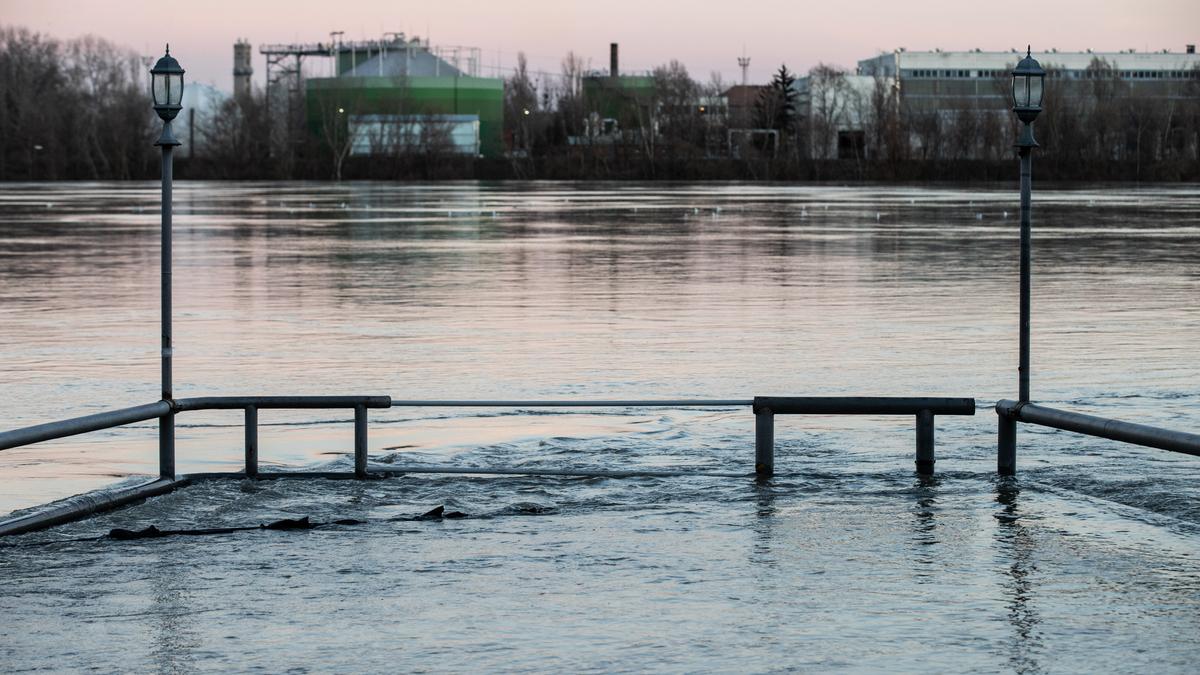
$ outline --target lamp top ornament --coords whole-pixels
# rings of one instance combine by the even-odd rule
[[[181,103],[184,85],[183,76],[185,72],[176,59],[170,55],[168,43],[165,55],[156,62],[150,71],[152,77],[151,90],[155,110],[162,120],[168,122],[174,118],[182,108]]]
[[[1027,55],[1020,60],[1012,72],[1012,87],[1013,109],[1021,120],[1027,124],[1032,123],[1042,109],[1044,86],[1045,71],[1031,54],[1031,47],[1027,47]]]

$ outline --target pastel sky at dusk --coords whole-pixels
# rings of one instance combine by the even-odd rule
[[[853,68],[857,60],[896,48],[1005,50],[1031,44],[1037,49],[1117,51],[1122,49],[1183,51],[1184,45],[1200,42],[1200,0],[991,0],[906,0],[898,2],[800,2],[793,0],[739,0],[719,3],[676,0],[494,0],[490,1],[304,0],[209,0],[186,2],[131,0],[0,0],[0,24],[22,26],[63,39],[92,33],[151,55],[158,55],[167,40],[193,80],[231,89],[232,43],[241,36],[255,44],[255,78],[261,82],[263,62],[256,49],[262,43],[328,41],[330,31],[343,30],[347,39],[374,39],[389,31],[432,36],[434,43],[481,47],[486,76],[512,67],[520,50],[526,53],[532,69],[558,73],[561,56],[572,49],[596,68],[607,67],[609,42],[620,42],[622,69],[645,70],[676,58],[684,63],[695,79],[706,80],[712,71],[719,71],[729,83],[739,78],[736,59],[744,49],[751,58],[750,81],[764,81],[781,62],[801,72],[821,61]]]

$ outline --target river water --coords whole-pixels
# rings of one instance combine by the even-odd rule
[[[980,406],[975,417],[939,417],[937,479],[915,477],[911,418],[777,417],[777,479],[761,485],[748,478],[575,479],[415,475],[376,481],[210,482],[74,525],[0,542],[0,659],[6,669],[195,670],[392,670],[731,671],[817,670],[1190,672],[1200,655],[1200,459],[1022,425],[1016,479],[995,478],[995,400],[1016,394],[1017,197],[1013,189],[668,184],[446,183],[431,185],[181,183],[175,188],[175,395],[378,393],[398,399],[749,398],[755,395],[972,396]],[[1065,190],[1038,188],[1035,198],[1033,399],[1051,405],[1190,431],[1200,425],[1200,188],[1111,186]],[[158,191],[152,184],[11,184],[0,186],[0,426],[6,429],[158,400]],[[371,412],[370,449],[374,466],[424,464],[561,468],[681,468],[750,472],[753,461],[753,415],[737,407],[700,410],[519,410],[395,409]],[[0,452],[0,514],[156,472],[156,426],[142,424]],[[352,432],[346,413],[260,411],[262,468],[349,469]],[[181,414],[178,447],[180,472],[239,470],[243,446],[240,411]],[[304,516],[366,522],[299,532],[258,531],[131,542],[85,540],[114,528],[239,526]],[[443,521],[406,520],[440,504],[470,517]]]

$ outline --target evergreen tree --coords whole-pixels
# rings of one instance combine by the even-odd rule
[[[796,121],[796,105],[797,93],[794,88],[795,76],[784,63],[774,75],[770,84],[761,90],[755,105],[756,119],[759,127],[773,129],[783,132],[792,131]]]

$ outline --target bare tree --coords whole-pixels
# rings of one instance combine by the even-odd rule
[[[505,129],[511,140],[511,147],[514,152],[514,156],[519,155],[528,158],[533,154],[533,143],[534,120],[540,118],[537,90],[529,75],[525,54],[522,52],[518,54],[517,65],[512,75],[505,82]]]
[[[668,160],[678,160],[697,159],[698,149],[703,147],[703,133],[700,106],[700,87],[690,76],[685,66],[676,59],[655,69],[652,74],[653,84],[653,93],[648,105],[652,107],[656,127],[649,130],[662,136],[665,143]]]
[[[572,51],[567,54],[562,61],[560,80],[558,85],[556,98],[559,123],[564,143],[568,136],[578,135],[582,127],[585,116],[582,93],[582,76],[585,65],[582,59]]]
[[[252,91],[249,96],[224,100],[202,128],[202,135],[211,169],[220,178],[272,176],[274,169],[269,160],[270,155],[269,130],[265,97],[260,89]]]
[[[810,93],[811,145],[815,158],[828,159],[836,157],[839,129],[846,125],[851,93],[850,87],[847,81],[847,71],[839,66],[821,63],[809,70]]]
[[[144,82],[144,72],[141,61],[133,52],[91,35],[63,43],[21,28],[0,28],[0,178],[129,178],[145,176],[151,161],[152,114]]]
[[[318,89],[309,91],[310,100],[315,103],[321,144],[332,166],[332,178],[336,181],[342,181],[344,164],[357,143],[368,140],[361,137],[360,128],[354,117],[362,112],[363,90],[350,79],[349,85]]]

